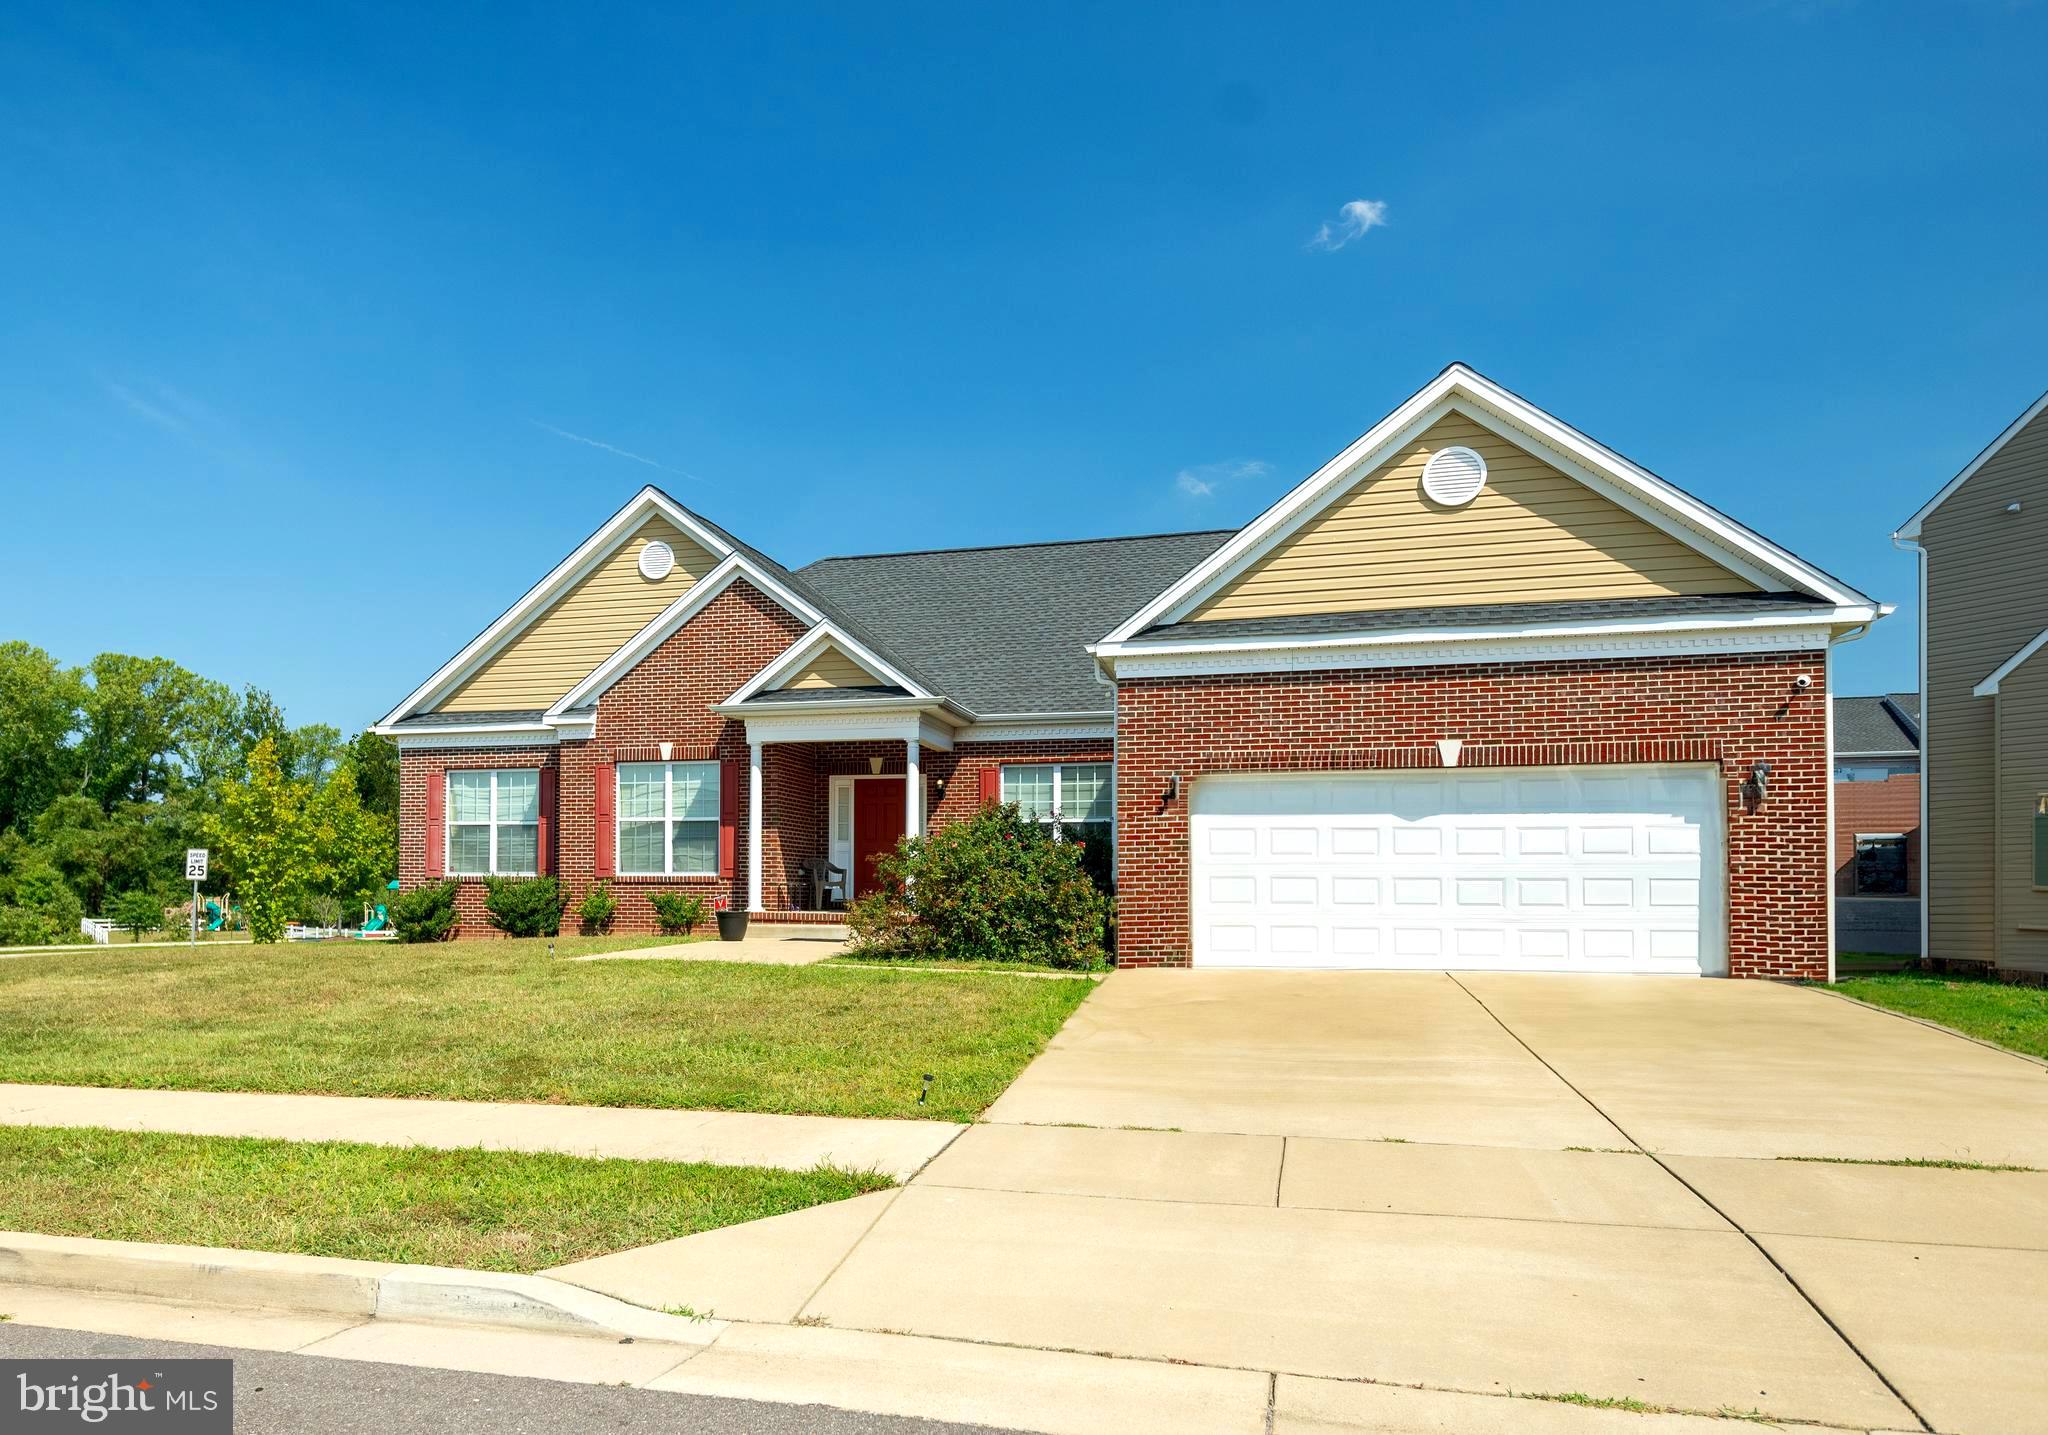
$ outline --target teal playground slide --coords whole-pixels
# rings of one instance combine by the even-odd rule
[[[375,905],[371,917],[363,924],[361,931],[365,934],[384,930],[388,924],[387,907],[380,903]]]
[[[203,909],[206,919],[206,930],[211,931],[218,931],[223,929],[227,919],[227,915],[216,901],[208,900],[204,905]]]

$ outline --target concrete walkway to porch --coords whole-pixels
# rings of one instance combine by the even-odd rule
[[[751,922],[746,936],[740,941],[700,940],[586,955],[572,959],[580,962],[673,960],[778,965],[811,965],[841,954],[847,943],[846,929],[840,925]]]
[[[930,1121],[368,1097],[171,1091],[0,1084],[0,1125],[97,1127],[106,1129],[300,1140],[330,1140],[449,1149],[469,1148],[805,1169],[824,1163],[855,1169],[874,1169],[902,1181],[915,1174],[966,1128]]]

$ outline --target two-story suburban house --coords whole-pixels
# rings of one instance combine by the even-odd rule
[[[1467,367],[1453,364],[1240,530],[826,559],[792,570],[653,487],[635,496],[378,724],[401,745],[403,883],[455,877],[466,932],[480,927],[480,877],[557,873],[572,897],[602,880],[617,894],[622,929],[650,927],[649,893],[673,886],[771,918],[801,916],[820,860],[849,873],[855,894],[873,884],[876,855],[998,799],[1113,851],[1120,963],[1828,976],[1832,958],[1830,648],[1886,611],[1871,599]]]
[[[1936,961],[1976,964],[2016,973],[2048,973],[2048,651],[2048,394],[2044,394],[1953,478],[1893,536],[1920,554],[1923,780],[1924,955]]]

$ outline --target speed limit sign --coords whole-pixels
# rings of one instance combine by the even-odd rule
[[[185,857],[185,878],[189,881],[205,881],[208,873],[208,849],[187,849]]]

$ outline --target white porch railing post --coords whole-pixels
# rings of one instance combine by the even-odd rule
[[[748,912],[763,911],[763,884],[764,874],[763,847],[763,744],[758,740],[749,743],[750,759],[748,797]]]
[[[920,745],[916,736],[907,740],[905,799],[906,804],[904,830],[908,837],[921,836],[922,801],[922,786],[920,768]]]

